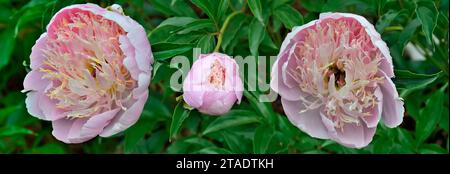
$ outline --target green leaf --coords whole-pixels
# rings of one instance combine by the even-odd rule
[[[34,135],[34,133],[33,131],[22,127],[14,126],[8,125],[10,126],[8,126],[1,128],[0,129],[0,138],[2,137],[6,137],[20,135]]]
[[[197,48],[201,48],[201,52],[202,54],[206,54],[212,52],[216,43],[213,35],[206,35],[202,37],[201,37],[199,41],[198,40]]]
[[[29,151],[24,152],[26,153],[37,154],[64,154],[65,152],[65,150],[63,146],[59,144],[53,143],[49,143],[51,144],[46,144],[42,146],[34,148]]]
[[[251,152],[251,141],[248,139],[242,136],[230,131],[222,131],[222,135],[225,141],[225,142],[232,152],[235,153],[240,154],[247,153]]]
[[[212,1],[208,0],[191,0],[193,4],[194,4],[202,10],[208,17],[214,21],[217,26],[219,26],[223,14],[225,13],[226,9],[228,3],[227,0],[216,0]]]
[[[15,42],[15,37],[14,30],[10,29],[3,30],[5,31],[0,32],[0,41],[1,39],[0,46],[1,49],[0,54],[0,70],[9,63],[10,59],[11,59],[14,48]]]
[[[434,47],[433,40],[432,38],[433,32],[437,24],[438,13],[435,5],[434,1],[425,1],[427,2],[421,1],[423,2],[417,2],[417,6],[416,11],[417,16],[422,25],[422,29],[424,32],[427,39],[427,43],[432,46]]]
[[[230,42],[236,39],[236,36],[241,27],[245,22],[246,20],[246,16],[243,14],[238,14],[231,18],[228,25],[223,34],[222,44],[221,46],[223,50],[228,50],[233,48],[229,48]]]
[[[205,148],[204,148],[198,151],[194,152],[194,154],[231,154],[233,153],[225,149],[217,147],[207,147]]]
[[[283,5],[274,10],[274,16],[280,20],[286,28],[291,29],[296,26],[299,26],[303,24],[303,17],[297,10],[292,7],[288,5]]]
[[[182,16],[197,17],[196,13],[193,10],[185,0],[169,1],[171,0],[150,0],[150,2],[153,8],[167,16]]]
[[[169,134],[171,138],[174,138],[179,131],[185,119],[189,116],[190,110],[185,110],[183,106],[183,102],[179,102],[176,106],[172,117],[172,121],[170,127],[170,132]]]
[[[421,111],[419,116],[416,121],[416,133],[417,141],[420,143],[424,142],[431,134],[436,128],[436,127],[440,120],[443,111],[444,97],[444,93],[440,90],[436,90],[426,102],[425,108]]]
[[[445,149],[436,144],[424,144],[426,145],[421,146],[419,150],[419,153],[422,154],[448,154],[448,151]]]
[[[377,21],[376,26],[375,25],[377,31],[381,34],[383,33],[385,28],[389,26],[396,18],[397,20],[397,16],[403,12],[404,11],[389,10],[391,11],[389,11],[381,16],[379,20]]]
[[[276,1],[272,1],[271,6],[272,9],[275,9],[283,5],[287,5],[286,4],[288,5],[292,3],[294,1],[292,0],[274,0]]]
[[[303,7],[309,11],[314,12],[321,12],[322,8],[323,8],[326,1],[327,0],[302,0],[302,3],[300,3],[302,7]]]
[[[414,89],[423,88],[432,83],[441,76],[441,72],[434,74],[418,74],[411,72],[407,70],[394,70],[395,77],[393,80],[397,87],[397,88]]]
[[[248,99],[250,104],[258,114],[258,115],[263,117],[264,119],[269,125],[274,126],[277,124],[278,119],[273,110],[270,104],[266,102],[259,102],[258,98],[254,95],[248,91],[244,91],[244,96]],[[247,83],[248,85],[247,81],[244,81],[246,85]]]
[[[402,128],[397,128],[398,138],[398,142],[402,145],[403,148],[412,150],[415,146],[414,143],[415,143],[411,133],[407,130]]]
[[[163,60],[168,59],[187,52],[192,50],[194,47],[194,45],[190,44],[185,44],[167,43],[156,43],[158,44],[153,44],[152,47],[153,55],[156,60]]]
[[[215,26],[213,21],[209,19],[200,19],[195,21],[194,21],[188,24],[184,27],[185,28],[176,33],[179,34],[185,34],[189,33],[193,31],[196,31],[204,29],[209,29],[214,30]]]
[[[249,31],[252,31],[248,33],[249,46],[251,54],[255,56],[258,56],[258,50],[259,46],[263,40],[264,38],[265,27],[259,22],[254,17],[251,22],[249,26]]]
[[[175,26],[182,27],[188,24],[192,23],[199,20],[196,19],[191,17],[172,17],[170,18],[169,18],[160,23],[157,28],[160,28],[166,26]]]
[[[203,131],[203,135],[217,131],[231,127],[242,125],[259,122],[258,118],[257,117],[253,112],[246,110],[231,110],[231,111],[224,115],[220,117],[219,117],[209,124],[207,128]]]
[[[251,11],[255,17],[262,25],[263,27],[264,23],[264,20],[262,12],[262,9],[261,0],[247,0],[248,4],[249,7]]]
[[[417,28],[421,25],[418,19],[414,19],[406,26],[399,36],[397,42],[393,47],[398,47],[398,49],[401,53],[398,57],[404,53],[404,48],[415,32]]]
[[[125,131],[125,133],[124,148],[125,152],[132,152],[135,146],[139,141],[140,140],[144,138],[146,133],[151,131],[155,125],[156,124],[156,120],[150,119],[145,117],[141,117],[136,124],[135,124]]]
[[[443,109],[441,121],[440,120],[439,127],[440,127],[446,131],[447,132],[449,132],[449,110],[448,106],[445,106]]]
[[[161,130],[151,134],[150,138],[146,141],[147,151],[150,153],[161,153],[168,138],[168,134],[166,130]]]
[[[194,145],[198,146],[202,148],[207,147],[211,147],[215,146],[214,143],[211,142],[203,138],[197,137],[190,137],[185,139],[184,138],[183,142]]]
[[[253,149],[255,154],[264,154],[268,148],[269,144],[271,140],[274,135],[274,130],[269,126],[263,124],[257,128],[256,128],[254,136]]]

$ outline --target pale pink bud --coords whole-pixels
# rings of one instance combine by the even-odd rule
[[[211,115],[221,115],[229,111],[236,101],[240,104],[243,92],[243,85],[239,73],[239,68],[235,61],[235,60],[224,54],[218,53],[210,53],[212,54],[200,55],[198,60],[194,62],[192,67],[183,83],[183,98],[186,103],[194,108],[197,108],[200,112]]]
[[[144,28],[135,21],[122,13],[120,6],[116,5],[111,8],[105,9],[93,4],[80,4],[66,7],[62,9],[54,15],[47,27],[47,32],[42,34],[33,47],[30,58],[31,70],[25,78],[23,92],[27,92],[26,104],[28,111],[31,115],[44,120],[52,121],[53,129],[52,133],[57,139],[66,143],[79,143],[84,142],[97,136],[107,137],[122,131],[134,124],[140,116],[147,98],[153,60],[150,46]]]
[[[282,45],[278,58],[273,67],[272,74],[271,88],[280,94],[283,107],[288,119],[301,130],[313,137],[324,139],[331,139],[345,146],[359,148],[367,146],[371,141],[380,118],[387,127],[397,127],[402,121],[404,112],[403,103],[391,79],[394,75],[392,60],[387,46],[371,24],[364,17],[352,14],[342,13],[323,13],[318,20],[312,21],[302,26],[294,28],[292,32],[288,34]]]

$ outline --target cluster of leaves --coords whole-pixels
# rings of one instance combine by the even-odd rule
[[[31,48],[54,13],[65,6],[75,3],[86,3],[80,0],[67,1],[25,0],[10,1],[0,0],[0,85],[0,153],[316,153],[448,153],[448,120],[449,116],[448,91],[448,0],[417,0],[413,1],[393,0],[194,0],[159,0],[111,1],[93,2],[105,7],[115,3],[123,5],[125,13],[142,24],[147,31],[155,59],[152,82],[150,86],[150,96],[139,121],[129,129],[111,138],[97,138],[81,145],[66,145],[59,142],[51,136],[51,124],[34,118],[27,113],[24,103],[25,95],[21,93],[23,78],[26,74]],[[170,76],[179,69],[170,65],[171,58],[178,55],[183,55],[192,59],[193,53],[192,49],[198,47],[202,49],[202,53],[217,51],[232,55],[261,55],[266,56],[277,55],[283,39],[292,28],[317,19],[320,12],[348,12],[362,15],[372,22],[389,46],[393,57],[396,77],[394,81],[405,102],[406,111],[403,124],[399,128],[389,129],[380,124],[372,143],[364,149],[350,149],[330,141],[312,138],[299,130],[290,123],[284,114],[279,101],[272,103],[260,103],[256,97],[268,91],[245,91],[242,103],[233,107],[229,113],[219,117],[206,116],[195,110],[187,110],[179,99],[180,93],[173,90],[169,84]],[[410,55],[404,54],[404,49],[408,43],[413,44],[423,52],[425,60],[418,60]],[[244,79],[245,83],[256,79],[256,74]]]

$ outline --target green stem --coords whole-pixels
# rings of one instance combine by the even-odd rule
[[[220,48],[222,41],[223,37],[223,33],[224,33],[231,19],[235,16],[240,13],[242,13],[242,11],[236,11],[232,13],[225,19],[225,20],[224,24],[220,30],[219,33],[218,37],[218,41],[214,50],[214,52],[218,52]]]

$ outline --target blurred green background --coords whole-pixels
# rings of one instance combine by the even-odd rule
[[[448,97],[448,21],[448,0],[287,0],[141,0],[127,1],[123,0],[111,1],[53,0],[0,0],[0,154],[15,153],[312,153],[316,154],[355,153],[448,153],[449,140],[448,135],[449,111]],[[328,11],[349,12],[362,15],[372,22],[389,46],[394,62],[396,76],[394,80],[401,95],[405,100],[406,111],[404,121],[398,128],[389,129],[380,124],[371,144],[364,149],[350,149],[330,141],[316,139],[310,137],[290,124],[283,112],[280,102],[268,103],[259,103],[255,96],[268,91],[245,91],[243,102],[235,106],[226,116],[218,117],[206,116],[195,110],[188,111],[175,99],[182,94],[175,92],[169,86],[170,75],[178,69],[170,67],[170,58],[177,55],[185,55],[192,58],[192,48],[201,47],[204,52],[212,52],[221,34],[223,38],[219,51],[232,55],[277,55],[283,39],[293,26],[297,26],[318,18],[319,13]],[[150,88],[150,96],[139,121],[126,131],[109,138],[96,138],[83,144],[67,145],[56,140],[51,134],[51,123],[34,118],[28,114],[25,107],[22,81],[28,70],[30,50],[37,38],[43,33],[50,18],[60,9],[71,4],[93,2],[103,7],[116,3],[122,5],[125,13],[143,25],[148,34],[156,62],[154,66],[154,75]],[[423,56],[408,54],[404,50],[408,43],[422,52]],[[230,26],[219,32],[228,17]],[[256,79],[245,78],[245,82]],[[239,15],[230,17],[234,12]]]

